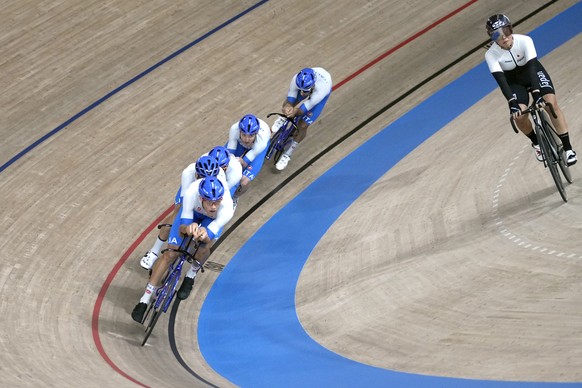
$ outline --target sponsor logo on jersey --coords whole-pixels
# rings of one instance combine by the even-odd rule
[[[539,80],[540,87],[544,88],[548,88],[553,89],[551,85],[550,84],[550,80],[548,79],[543,71],[538,71],[537,73]]]

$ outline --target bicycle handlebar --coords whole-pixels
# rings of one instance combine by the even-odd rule
[[[267,118],[268,118],[274,115],[277,115],[286,119],[291,120],[292,118],[282,113],[278,112],[267,113]]]
[[[538,107],[535,103],[526,108],[525,110],[521,111],[521,114],[527,114],[541,109],[541,107]],[[557,116],[554,109],[552,104],[546,101],[545,105],[548,106],[551,114],[554,118],[557,118]],[[513,116],[514,115],[510,116],[510,122],[513,129],[515,133],[519,132],[516,125],[515,126],[515,121]]]
[[[292,126],[293,129],[297,129],[297,124],[294,120],[298,117],[297,116],[293,117],[291,117],[279,112],[273,112],[267,114],[267,118],[271,117],[272,116],[277,115],[284,118],[290,122]]]
[[[189,247],[193,239],[193,236],[189,236],[183,240],[181,246],[177,249],[169,248],[163,249],[161,252],[162,254],[167,251],[172,251],[186,256],[186,260],[191,263],[196,262],[200,266],[201,272],[205,272],[203,266],[194,257],[197,251],[200,246],[201,242],[196,240],[191,254],[189,250]]]

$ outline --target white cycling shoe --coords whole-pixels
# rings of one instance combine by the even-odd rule
[[[285,169],[287,166],[291,158],[291,157],[286,154],[283,154],[278,161],[275,166],[277,170],[281,171]]]
[[[285,124],[286,120],[285,118],[281,117],[279,117],[273,124],[271,127],[271,133],[274,134]]]
[[[543,155],[541,149],[539,145],[534,145],[532,142],[532,146],[534,154],[536,157],[538,161],[542,162],[544,159],[543,160]]]
[[[148,251],[142,258],[140,261],[140,265],[145,269],[147,270],[151,269],[153,265],[158,258],[157,254],[151,251]]]
[[[567,165],[570,166],[576,164],[577,160],[576,152],[572,150],[567,150],[566,153]]]

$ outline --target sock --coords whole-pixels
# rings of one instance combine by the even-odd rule
[[[154,245],[151,250],[153,252],[157,255],[159,256],[162,247],[165,242],[166,241],[161,240],[159,236],[158,236]]]
[[[531,141],[533,145],[538,145],[538,141],[534,131],[533,130],[528,134],[526,135]]]
[[[293,139],[289,147],[285,152],[286,155],[291,156],[296,147],[297,147],[298,144],[299,143],[294,140]]]
[[[196,264],[191,264],[191,266],[189,270],[186,274],[185,276],[192,279],[195,278],[196,275],[200,268],[201,267]]]
[[[567,132],[564,134],[562,134],[558,135],[561,140],[565,150],[572,150],[572,148],[569,137],[569,133]]]
[[[153,286],[152,284],[148,283],[144,294],[143,295],[140,300],[140,303],[144,303],[148,304],[151,299],[151,297],[155,292],[157,288],[158,287]]]

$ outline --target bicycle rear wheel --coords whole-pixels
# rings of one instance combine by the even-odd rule
[[[553,138],[549,139],[552,136],[550,128],[544,127],[546,128],[539,128],[537,132],[538,141],[544,157],[546,165],[550,171],[558,191],[564,202],[567,202],[567,197],[560,173],[558,170],[558,162],[559,158],[557,146]],[[546,125],[543,121],[541,125]]]
[[[547,113],[543,110],[541,117],[543,122],[545,126],[551,133],[551,142],[557,151],[557,158],[558,164],[562,173],[564,177],[568,183],[572,183],[573,181],[571,173],[567,164],[567,160],[563,146],[557,137],[556,132]]]
[[[145,335],[141,345],[144,346],[152,332],[157,322],[163,311],[162,307],[168,297],[169,293],[165,292],[163,294],[163,298],[162,303],[161,303],[159,308],[153,310],[153,313],[150,320],[147,325]]]

